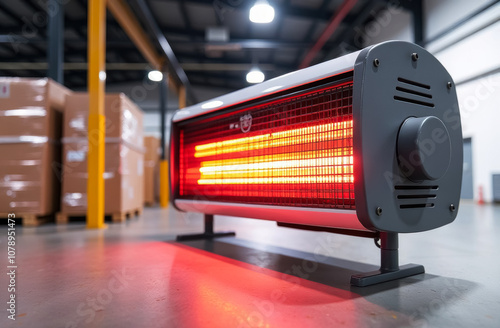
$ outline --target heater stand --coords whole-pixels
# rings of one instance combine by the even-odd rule
[[[389,281],[407,277],[418,274],[424,273],[425,269],[422,265],[410,264],[399,266],[398,245],[398,234],[396,233],[380,232],[381,246],[381,266],[379,270],[360,274],[352,275],[351,278],[351,285],[362,287]]]
[[[204,226],[205,230],[202,234],[198,234],[178,235],[176,238],[177,241],[186,241],[204,239],[210,239],[223,237],[230,236],[235,236],[235,232],[218,232],[214,233],[213,229],[214,223],[214,214],[204,214]]]
[[[418,274],[424,273],[425,269],[422,265],[410,264],[399,266],[398,243],[398,233],[379,232],[369,231],[359,231],[324,227],[310,226],[306,225],[277,222],[278,226],[311,231],[320,231],[354,236],[368,238],[380,238],[381,242],[381,265],[380,269],[375,271],[353,275],[351,277],[351,285],[362,287],[398,279],[407,277]]]

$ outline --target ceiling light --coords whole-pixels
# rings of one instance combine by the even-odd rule
[[[163,78],[163,73],[157,70],[153,70],[149,72],[148,75],[149,80],[156,82],[160,82]]]
[[[107,76],[105,71],[100,71],[99,74],[99,78],[101,81],[105,81]]]
[[[273,21],[275,15],[275,11],[273,7],[265,0],[257,0],[254,5],[250,10],[249,18],[251,22],[258,23],[269,23]]]
[[[250,83],[260,83],[264,81],[265,77],[264,73],[260,70],[258,68],[254,68],[247,73],[246,78],[247,82]]]

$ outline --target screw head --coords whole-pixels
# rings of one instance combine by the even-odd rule
[[[450,204],[449,208],[451,212],[453,212],[457,209],[456,208],[454,204]]]
[[[413,61],[417,61],[419,57],[418,58],[418,53],[412,53],[411,57]]]
[[[382,214],[382,208],[381,207],[377,207],[376,210],[376,214],[379,216],[383,215]]]
[[[450,89],[452,88],[452,82],[450,81],[448,82],[447,83],[447,88]]]
[[[380,65],[380,62],[378,58],[377,58],[373,60],[373,64],[376,68],[377,67]]]

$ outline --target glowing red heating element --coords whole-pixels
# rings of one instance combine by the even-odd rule
[[[354,208],[352,122],[352,81],[242,109],[226,115],[191,123],[180,130],[179,198],[255,204],[329,208]]]

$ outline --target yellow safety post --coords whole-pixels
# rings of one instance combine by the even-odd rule
[[[169,165],[167,160],[166,147],[167,142],[166,138],[166,123],[167,101],[168,87],[169,83],[168,77],[171,75],[165,70],[164,76],[159,86],[160,88],[159,92],[160,98],[160,117],[161,123],[160,127],[161,131],[161,147],[160,170],[160,207],[165,208],[168,206],[170,189],[169,191]]]
[[[168,206],[169,200],[169,165],[167,160],[163,159],[160,162],[160,206],[164,208]]]
[[[104,220],[104,178],[103,178],[105,158],[105,126],[104,103],[105,57],[105,27],[106,1],[102,0],[88,0],[88,57],[89,61],[88,76],[89,109],[88,126],[88,170],[87,193],[87,228],[92,229],[99,229],[105,227]]]

